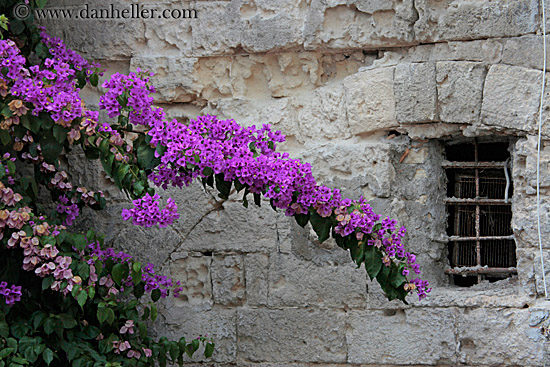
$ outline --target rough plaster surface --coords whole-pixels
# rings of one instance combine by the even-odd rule
[[[377,285],[367,280],[364,269],[355,269],[347,254],[331,241],[319,244],[309,226],[303,229],[265,205],[244,209],[235,194],[224,202],[197,183],[184,190],[169,189],[162,194],[178,201],[181,218],[172,228],[147,230],[127,227],[119,213],[129,202],[113,188],[98,166],[84,165],[80,153],[67,158],[76,182],[105,190],[112,205],[104,214],[84,212],[79,225],[93,225],[107,235],[107,241],[158,265],[163,272],[185,283],[181,298],[164,302],[158,332],[179,337],[208,333],[217,341],[213,361],[187,360],[188,366],[304,367],[309,366],[539,366],[550,362],[544,330],[550,326],[549,305],[545,301],[535,216],[537,131],[542,76],[541,11],[536,0],[475,1],[471,0],[244,0],[179,2],[166,0],[139,3],[156,8],[182,8],[182,3],[199,11],[197,19],[163,20],[44,20],[50,32],[66,39],[71,46],[88,57],[102,62],[111,72],[142,68],[154,71],[155,99],[173,119],[210,113],[248,125],[270,123],[288,136],[280,148],[312,163],[314,173],[322,183],[341,188],[347,196],[365,195],[377,212],[395,217],[408,228],[407,244],[418,256],[426,277],[434,287],[430,298],[421,302],[411,298],[410,305],[387,301]],[[445,176],[442,166],[444,141],[467,136],[511,140],[511,174],[514,186],[512,226],[516,240],[518,277],[468,288],[455,287],[443,271],[448,266],[446,237]],[[540,175],[543,258],[550,265],[550,117],[550,84],[548,80],[544,103]],[[81,8],[85,1],[51,0],[50,6]],[[97,106],[98,90],[86,89],[87,104]],[[127,7],[132,1],[118,0],[114,5]],[[93,6],[108,6],[112,1],[101,0]]]

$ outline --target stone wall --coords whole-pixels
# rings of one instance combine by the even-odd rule
[[[73,48],[102,63],[110,73],[144,68],[155,72],[156,100],[174,118],[210,113],[246,124],[270,123],[288,136],[281,149],[312,163],[320,182],[340,188],[350,197],[366,196],[379,213],[395,217],[410,230],[406,238],[409,248],[418,253],[425,275],[435,287],[429,297],[420,303],[412,298],[409,306],[386,300],[377,285],[366,280],[365,270],[354,268],[347,254],[329,241],[320,245],[309,228],[303,229],[267,205],[245,209],[234,194],[225,202],[196,184],[185,190],[167,190],[180,204],[181,220],[171,228],[146,230],[122,224],[119,211],[129,203],[100,175],[98,167],[84,166],[78,154],[68,158],[77,173],[74,179],[93,187],[105,187],[112,204],[106,214],[85,213],[83,220],[106,233],[108,240],[131,252],[163,266],[163,271],[186,284],[182,297],[163,303],[161,331],[175,336],[207,333],[216,340],[216,352],[208,365],[224,366],[293,367],[352,365],[375,366],[421,365],[436,366],[541,366],[548,355],[545,344],[550,305],[545,300],[536,224],[536,171],[537,129],[542,77],[541,10],[537,0],[201,0],[140,2],[145,6],[159,9],[194,8],[198,13],[197,19],[44,20],[50,32],[66,39]],[[444,271],[448,266],[442,141],[466,137],[489,137],[512,140],[513,215],[512,224],[516,242],[518,275],[509,279],[465,288],[454,286]],[[550,270],[550,82],[544,99],[540,181],[543,252],[548,279]],[[50,6],[81,9],[82,1],[52,0]],[[97,104],[97,90],[86,90],[89,105]],[[89,6],[107,8],[112,1],[100,0]],[[128,8],[132,2],[119,0],[114,6]]]

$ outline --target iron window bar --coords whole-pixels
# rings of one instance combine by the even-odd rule
[[[453,197],[451,198],[446,198],[445,201],[448,204],[474,205],[506,205],[510,206],[510,203],[505,201],[505,199],[499,199],[477,198],[459,198]]]
[[[511,216],[511,204],[508,199],[509,180],[503,176],[508,177],[507,172],[501,177],[494,177],[486,172],[507,169],[508,160],[495,162],[479,161],[479,145],[476,139],[473,143],[474,153],[474,161],[453,161],[445,160],[441,166],[447,170],[452,170],[457,178],[453,178],[455,186],[453,196],[445,199],[446,204],[453,209],[454,232],[448,239],[452,247],[451,262],[453,267],[444,271],[450,275],[477,276],[477,283],[480,283],[484,275],[491,276],[507,276],[518,273],[515,264],[515,247],[514,240],[509,223]],[[468,172],[469,174],[459,175],[458,172]],[[482,223],[484,232],[490,233],[482,233]],[[497,266],[487,266],[491,264]],[[482,219],[482,210],[484,215]]]
[[[448,237],[448,241],[451,242],[470,241],[474,241],[478,240],[482,241],[487,240],[513,240],[516,238],[512,235],[508,235],[510,236],[484,236],[478,237],[474,236],[472,237],[450,236]]]
[[[456,268],[446,269],[444,273],[451,275],[470,275],[491,274],[489,275],[496,274],[517,274],[517,267],[502,268],[498,268],[480,267],[482,268],[470,269],[466,268],[462,269],[460,268]]]

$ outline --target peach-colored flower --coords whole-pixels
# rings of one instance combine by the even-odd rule
[[[10,110],[14,112],[17,116],[21,116],[26,114],[29,109],[25,106],[22,100],[16,99],[8,103]]]

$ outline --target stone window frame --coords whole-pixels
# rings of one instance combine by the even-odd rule
[[[468,172],[473,185],[467,194],[459,193],[447,186],[445,202],[447,216],[447,236],[449,267],[445,270],[445,274],[449,275],[453,284],[461,286],[470,286],[481,283],[483,279],[493,280],[504,279],[517,274],[516,244],[512,229],[511,217],[512,213],[512,195],[503,198],[485,197],[481,196],[482,179],[487,181],[492,176],[486,172],[502,169],[507,182],[504,191],[511,193],[513,185],[510,166],[512,141],[497,140],[497,141],[475,138],[464,140],[443,142],[443,147],[468,145],[473,147],[473,156],[465,159],[444,159],[441,165],[449,184],[449,172],[461,179],[468,176],[463,173]],[[500,233],[482,233],[482,207],[485,211],[502,207],[509,208],[510,221],[507,229],[499,228]],[[507,160],[487,160],[480,158],[481,146],[488,143],[508,144]],[[508,254],[508,259],[501,260],[508,266],[488,266],[489,254],[483,258],[482,244],[488,244],[493,240],[493,246],[497,248],[496,252],[501,251]],[[460,216],[460,208],[469,208],[471,217],[468,230],[459,229],[457,223]],[[468,256],[470,261],[475,257],[475,263],[466,264],[469,260],[457,258],[460,246],[463,246],[461,253],[462,257]],[[452,183],[455,187],[461,185],[454,178]],[[464,282],[458,281],[466,276],[469,280]],[[453,229],[449,229],[450,225],[457,226]],[[488,184],[484,183],[487,191]],[[469,233],[456,233],[461,231]],[[462,171],[462,175],[456,173]],[[463,264],[457,263],[457,259]]]

